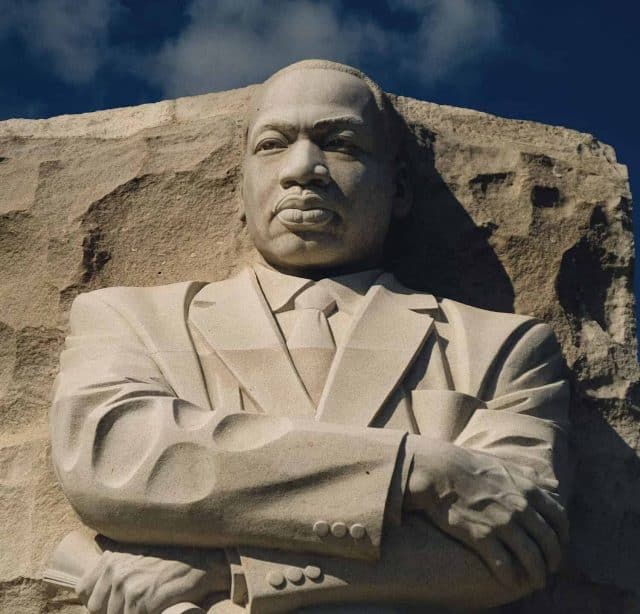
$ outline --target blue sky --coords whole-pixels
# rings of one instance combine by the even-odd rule
[[[305,57],[324,57],[354,64],[371,74],[386,90],[440,103],[473,108],[504,116],[562,125],[590,133],[616,148],[619,160],[629,166],[632,186],[640,186],[640,124],[638,64],[640,57],[640,3],[627,0],[395,0],[13,0],[0,1],[0,118],[53,116],[135,104],[241,86],[261,80],[278,67]]]

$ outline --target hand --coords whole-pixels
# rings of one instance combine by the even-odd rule
[[[158,614],[170,606],[183,602],[199,603],[208,593],[229,588],[228,569],[224,568],[228,577],[219,577],[222,570],[217,571],[201,569],[179,561],[162,559],[155,557],[105,551],[102,555],[98,565],[83,576],[76,588],[76,592],[91,614]]]
[[[534,591],[545,586],[547,573],[556,571],[561,561],[562,547],[568,540],[568,525],[564,510],[549,493],[537,487],[535,483],[518,472],[516,467],[491,455],[469,451],[449,443],[429,439],[418,444],[405,496],[405,509],[425,512],[437,526],[475,551],[483,560],[499,581],[508,586],[518,586],[525,580]]]

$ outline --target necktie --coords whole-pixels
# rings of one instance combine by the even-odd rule
[[[327,290],[316,284],[305,290],[294,299],[296,319],[287,343],[291,357],[303,383],[310,397],[317,406],[335,353],[335,343],[327,319],[336,308],[336,301]]]

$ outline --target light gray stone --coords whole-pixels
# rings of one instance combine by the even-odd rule
[[[74,300],[51,412],[52,458],[65,493],[85,524],[117,544],[99,556],[90,542],[91,562],[65,538],[45,579],[75,590],[90,610],[158,612],[179,604],[201,603],[209,591],[227,591],[233,602],[256,614],[327,604],[368,603],[476,608],[505,603],[544,587],[548,575],[557,572],[568,537],[566,513],[569,386],[563,374],[561,351],[549,326],[532,318],[483,310],[402,286],[391,273],[381,273],[391,225],[409,215],[412,199],[402,141],[407,129],[380,88],[347,66],[317,61],[295,64],[270,77],[251,100],[244,147],[241,215],[262,262],[223,282],[190,282],[146,288],[117,287],[80,295]],[[207,548],[217,561],[213,568],[182,559],[192,547]],[[178,549],[167,559],[155,552],[139,556],[136,549],[161,545]],[[320,566],[320,577],[307,583],[302,568]],[[318,536],[319,512],[330,525],[330,535]]]
[[[574,414],[578,477],[572,504],[574,559],[552,591],[518,606],[520,612],[540,604],[561,613],[567,603],[590,604],[597,595],[603,612],[623,611],[624,592],[633,590],[636,567],[633,545],[638,536],[633,527],[640,507],[631,485],[638,475],[637,372],[630,273],[633,252],[630,227],[630,200],[625,169],[616,164],[613,152],[587,135],[399,98],[394,101],[418,137],[412,153],[416,204],[403,246],[405,254],[398,264],[399,277],[416,287],[482,307],[531,313],[552,323],[576,376],[577,392]],[[148,285],[186,279],[224,279],[244,261],[255,259],[237,213],[242,120],[250,89],[130,110],[103,112],[96,117],[52,119],[32,124],[13,121],[0,126],[1,155],[14,165],[13,171],[37,184],[1,201],[7,203],[0,228],[2,304],[7,333],[6,368],[8,387],[3,402],[2,446],[42,436],[46,396],[70,302],[78,292],[113,285]],[[61,527],[42,515],[28,527],[31,535],[49,540]],[[16,577],[37,577],[37,566],[27,570],[16,552]],[[44,500],[49,508],[68,510],[58,497]],[[24,477],[18,485],[36,504],[39,491],[29,495]],[[76,138],[84,120],[87,138]],[[19,495],[10,490],[9,500],[19,505]],[[52,479],[41,471],[40,482]],[[461,284],[460,277],[476,283]]]

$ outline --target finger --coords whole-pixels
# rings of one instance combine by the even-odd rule
[[[518,575],[515,561],[512,555],[492,534],[491,527],[479,520],[478,514],[454,508],[448,511],[448,527],[442,529],[458,539],[479,556],[496,579],[503,585],[510,588],[519,583]]]
[[[145,601],[144,595],[144,591],[129,591],[125,596],[123,614],[139,614],[142,612],[149,614],[155,614],[156,610],[150,607],[148,601]]]
[[[569,541],[569,525],[565,509],[547,492],[541,489],[535,489],[530,498],[531,502],[539,513],[556,532],[561,543],[566,545]]]
[[[514,523],[510,523],[497,529],[497,535],[502,542],[513,554],[523,569],[529,579],[532,586],[536,589],[540,589],[544,587],[546,583],[546,565],[541,550],[537,545],[525,532],[521,527]]]
[[[139,569],[140,563],[143,558],[141,555],[134,555],[122,553],[113,554],[111,581],[111,592],[108,607],[106,614],[124,614],[126,606],[127,597],[133,592],[132,586],[135,582],[136,571]]]
[[[520,583],[513,555],[493,536],[473,541],[473,543],[467,544],[478,554],[495,578],[503,585],[510,588]]]
[[[77,594],[83,604],[87,605],[96,584],[105,569],[107,562],[109,551],[105,551],[101,556],[97,564],[91,569],[86,572],[80,579],[75,588]]]
[[[90,597],[87,603],[87,608],[91,614],[106,614],[112,583],[112,569],[110,563],[111,552],[105,556],[105,562],[104,569],[94,587]]]
[[[479,556],[489,571],[496,579],[502,585],[510,588],[518,584],[518,575],[514,559],[512,555],[494,536],[489,534],[488,530],[479,530],[474,533],[485,533],[482,537],[476,536],[472,538],[467,532],[452,535],[458,538],[474,552]],[[483,527],[480,529],[487,529]]]
[[[525,531],[538,545],[544,556],[549,573],[553,573],[558,570],[562,556],[562,550],[557,533],[555,531],[535,509],[529,506],[518,516],[518,520]]]
[[[124,614],[125,608],[125,593],[122,585],[117,585],[112,584],[107,606],[106,614]]]

